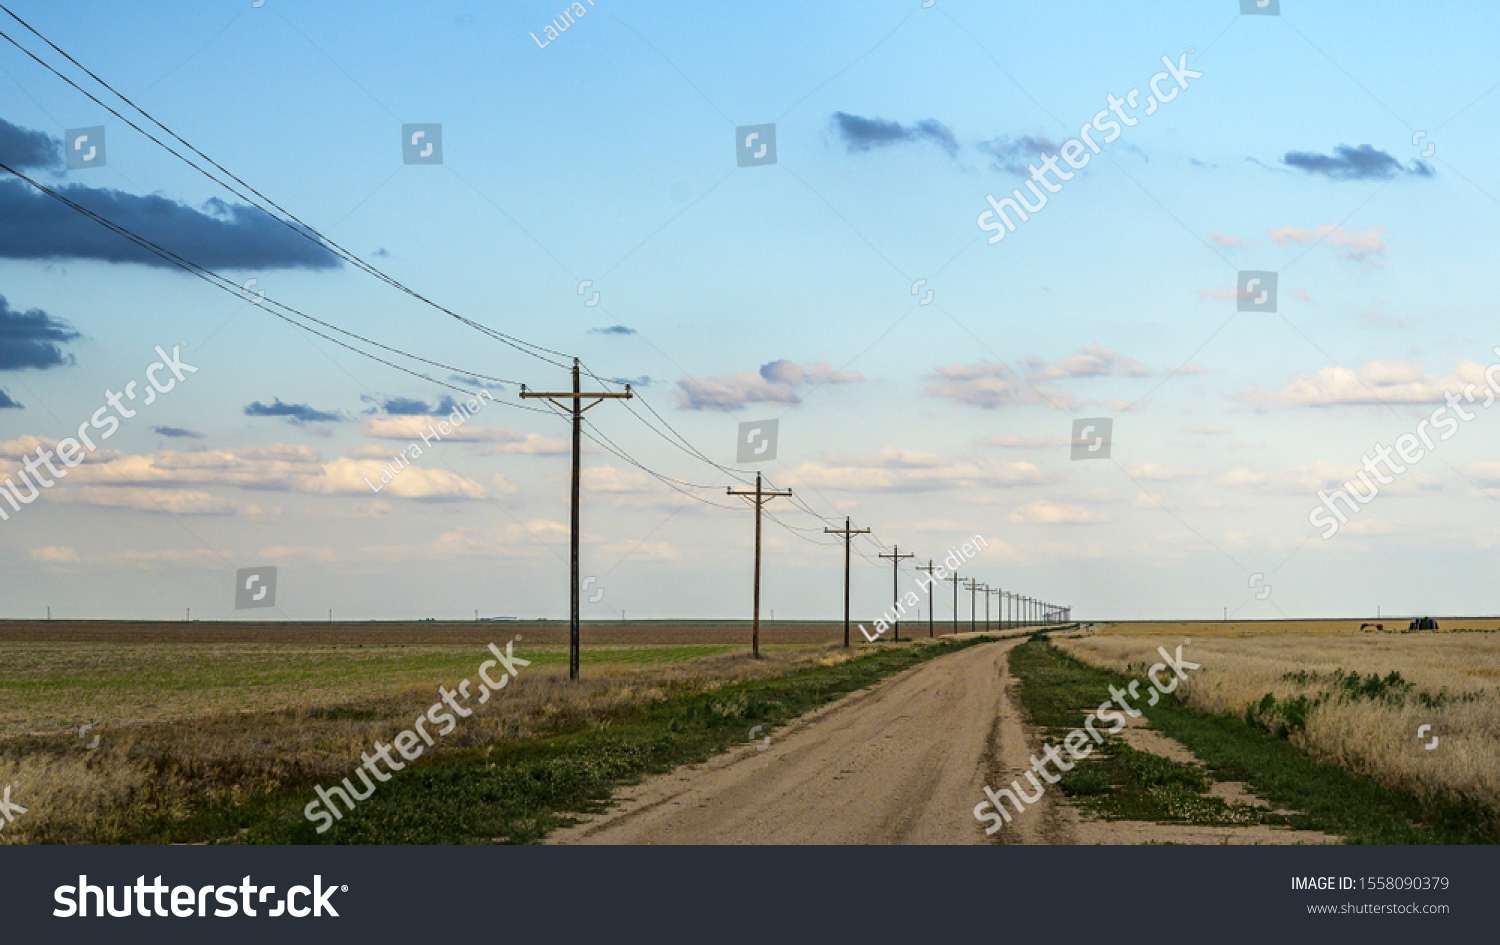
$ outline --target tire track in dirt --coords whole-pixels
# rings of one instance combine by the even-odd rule
[[[1015,707],[1009,696],[1007,657],[1016,640],[1004,640],[936,658],[807,715],[774,734],[771,746],[762,752],[750,745],[616,792],[614,808],[554,834],[548,842],[614,844],[977,844],[991,841],[972,813],[992,769],[996,743],[1007,757],[1016,753],[1009,743],[1020,733],[1019,750],[1030,756]],[[1056,822],[1043,814],[1033,823]]]

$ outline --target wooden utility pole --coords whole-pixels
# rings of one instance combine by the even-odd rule
[[[899,553],[899,545],[894,545],[892,554],[878,554],[879,558],[890,558],[893,562],[893,602],[895,606],[893,613],[894,640],[899,642],[899,561],[906,559],[913,558],[914,554],[910,553],[903,555]]]
[[[624,393],[595,392],[585,393],[581,391],[579,361],[574,357],[572,371],[572,392],[530,392],[522,385],[520,398],[545,398],[571,415],[572,424],[571,521],[570,561],[570,681],[579,679],[580,646],[580,611],[579,600],[581,428],[583,412],[605,399],[629,399],[633,397],[628,383]],[[592,401],[586,406],[582,403],[586,399]]]
[[[1000,588],[994,588],[988,593],[996,595],[996,609],[997,613],[996,620],[996,627],[997,633],[1000,629],[999,624],[999,596],[1004,594]],[[988,600],[987,603],[987,625],[988,623],[989,609]]]
[[[932,559],[929,559],[929,563],[926,567],[918,566],[917,570],[929,573],[929,580],[927,588],[929,593],[929,639],[934,638],[934,632],[933,621],[934,617],[933,594],[933,586],[935,582],[935,569]]]
[[[850,576],[852,536],[856,534],[869,534],[871,529],[852,530],[850,518],[846,516],[846,529],[840,530],[825,528],[824,532],[844,536],[846,547],[844,585],[844,647],[848,648],[850,644]]]
[[[960,575],[955,573],[949,577],[944,579],[953,583],[954,587],[953,614],[952,620],[953,626],[953,632],[956,636],[959,632],[958,625],[958,592],[960,583],[964,580]]]
[[[989,596],[990,590],[987,584],[980,584],[978,590],[985,594],[986,606],[986,621],[984,631],[988,632],[989,616]]]
[[[753,498],[756,512],[755,519],[755,549],[752,648],[754,658],[759,659],[759,631],[761,552],[761,513],[765,502],[775,497],[789,497],[793,494],[790,489],[783,491],[764,491],[762,484],[762,475],[757,471],[755,491],[751,492],[747,490],[737,491],[731,487],[727,489],[727,494]]]
[[[967,586],[971,593],[971,633],[975,632],[975,609],[976,611],[975,601],[978,585],[977,581],[970,579]]]

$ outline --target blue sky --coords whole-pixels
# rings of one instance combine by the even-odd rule
[[[545,49],[532,40],[564,4],[231,3],[14,3],[12,10],[187,140],[357,256],[461,315],[582,360],[601,377],[642,379],[642,397],[714,461],[731,465],[740,421],[780,418],[779,459],[759,468],[828,519],[873,526],[880,541],[935,558],[977,532],[991,543],[971,572],[989,584],[1071,604],[1082,617],[1328,616],[1388,612],[1490,612],[1485,563],[1500,534],[1500,464],[1488,452],[1497,421],[1483,410],[1325,541],[1307,520],[1317,495],[1358,472],[1360,455],[1409,431],[1496,355],[1489,265],[1500,175],[1487,135],[1500,112],[1493,19],[1476,3],[1419,15],[1362,4],[1282,4],[1282,16],[1239,16],[1237,2],[1120,5],[1103,14],[955,0],[737,6],[600,0]],[[232,617],[233,567],[279,566],[277,617],[566,615],[566,424],[514,408],[514,386],[377,496],[359,482],[414,439],[417,420],[386,405],[454,393],[333,346],[177,271],[69,251],[33,258],[49,222],[13,210],[0,251],[0,290],[14,319],[38,309],[61,336],[56,358],[1,367],[0,453],[12,469],[37,445],[64,437],[175,344],[199,371],[113,435],[100,455],[0,525],[1,611],[11,615]],[[744,617],[749,609],[751,515],[691,501],[592,445],[587,451],[584,567],[607,591],[584,615]],[[497,343],[353,268],[286,268],[257,261],[290,238],[247,225],[181,251],[243,253],[220,271],[310,315],[427,358],[549,389],[567,384],[566,372]],[[40,182],[162,198],[194,211],[230,196],[17,51],[0,42],[0,120],[61,142],[68,128],[107,127],[107,167],[26,171]],[[975,218],[1026,180],[1003,166],[1052,148],[1189,50],[1190,86],[1111,143],[1017,230],[992,246]],[[783,616],[836,617],[842,556],[813,514],[785,506],[768,530],[764,601]],[[588,417],[638,462],[725,506],[726,474],[671,447],[621,405],[604,403]],[[1070,425],[1081,416],[1115,420],[1109,461],[1070,461]],[[1238,271],[1279,271],[1278,312],[1235,312]],[[403,165],[401,124],[442,123],[444,165]],[[778,164],[737,168],[735,127],[775,122]],[[890,574],[856,558],[856,601],[871,616],[884,606]],[[104,99],[93,83],[5,16],[2,30]],[[246,408],[280,401],[339,418],[298,422]],[[884,127],[884,138],[850,137],[849,127]],[[1341,146],[1380,160],[1349,163]]]

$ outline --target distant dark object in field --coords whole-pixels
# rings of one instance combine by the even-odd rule
[[[1438,630],[1439,626],[1436,620],[1430,617],[1423,617],[1412,621],[1408,629],[1412,631],[1425,630]]]
[[[1372,628],[1382,631],[1384,630],[1383,624],[1377,623],[1367,623],[1362,624],[1360,630],[1366,630]]]

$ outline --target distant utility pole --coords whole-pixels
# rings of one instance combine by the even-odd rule
[[[970,590],[971,594],[971,633],[975,632],[975,600],[978,584],[975,580],[970,579],[966,589]]]
[[[850,576],[852,541],[852,536],[856,534],[869,534],[872,530],[868,528],[857,530],[852,529],[851,520],[847,515],[845,529],[841,530],[825,528],[824,532],[844,536],[846,547],[844,585],[844,647],[848,648],[850,644]]]
[[[580,619],[579,592],[581,429],[583,413],[604,399],[629,399],[633,397],[628,383],[623,394],[606,392],[586,393],[581,391],[579,361],[574,357],[572,371],[572,392],[529,392],[522,384],[520,398],[544,398],[570,414],[572,421],[571,526],[570,563],[570,680],[576,681],[579,676]],[[592,401],[586,406],[582,403],[586,399]]]
[[[997,632],[1001,629],[999,625],[1000,597],[1004,593],[1000,588],[995,588],[989,593],[996,595],[996,609],[997,613],[996,618],[996,628]],[[988,621],[988,614],[989,608],[987,603],[987,623]]]
[[[765,502],[777,497],[791,497],[792,490],[766,492],[763,488],[761,473],[757,472],[754,493],[747,490],[737,491],[732,488],[727,488],[727,494],[753,498],[756,513],[755,518],[755,549],[752,647],[754,658],[759,659],[759,633],[761,554],[761,513]]]
[[[979,589],[983,594],[984,592],[986,603],[986,620],[984,628],[984,632],[988,632],[989,626],[989,607],[990,589],[987,584],[982,584]]]
[[[934,633],[933,620],[934,616],[933,593],[933,586],[935,582],[935,569],[932,559],[929,559],[929,563],[926,567],[918,566],[917,570],[929,573],[929,582],[927,588],[929,592],[929,639],[934,638]]]
[[[879,558],[890,558],[893,562],[893,602],[896,606],[893,615],[894,640],[899,642],[899,561],[906,559],[913,558],[915,554],[909,553],[904,555],[899,553],[899,545],[894,545],[892,554],[878,554]]]
[[[960,583],[964,580],[961,575],[956,572],[944,580],[952,582],[954,586],[953,615],[952,619],[953,627],[953,632],[956,636],[959,632],[958,627],[958,592]]]

